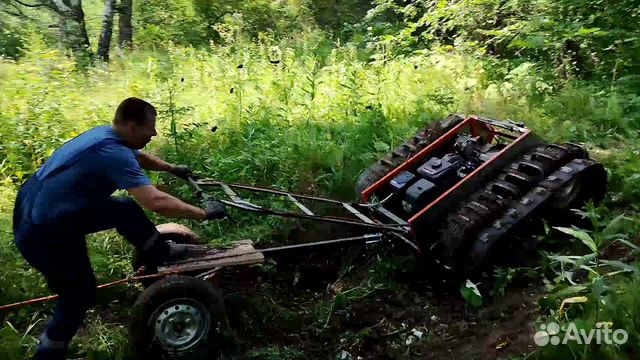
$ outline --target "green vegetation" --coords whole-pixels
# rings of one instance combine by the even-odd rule
[[[603,205],[581,211],[592,225],[590,229],[567,228],[551,229],[541,237],[545,251],[538,269],[498,269],[496,288],[479,298],[464,284],[456,285],[451,302],[471,298],[464,311],[483,317],[483,308],[507,301],[509,287],[528,281],[543,287],[535,312],[524,326],[535,332],[539,323],[576,321],[579,328],[590,329],[600,321],[629,332],[627,345],[570,345],[540,348],[506,348],[508,355],[535,358],[631,358],[640,344],[638,329],[640,278],[636,259],[640,238],[640,123],[640,8],[635,1],[578,0],[344,1],[284,0],[280,1],[140,0],[133,1],[133,50],[112,42],[108,64],[95,58],[104,3],[93,0],[83,2],[89,47],[72,47],[73,35],[60,45],[60,15],[45,8],[24,7],[11,0],[0,1],[0,253],[0,305],[47,294],[43,278],[23,262],[12,242],[11,217],[14,197],[19,185],[61,144],[90,127],[110,122],[117,103],[128,96],[144,97],[160,109],[159,136],[150,149],[175,163],[185,163],[210,178],[350,199],[358,172],[425,124],[454,112],[520,120],[549,140],[581,143],[609,170],[609,193]],[[367,263],[344,269],[341,278],[312,296],[297,288],[304,304],[292,303],[282,284],[265,284],[261,295],[287,308],[254,309],[248,313],[286,324],[284,333],[302,335],[272,342],[257,332],[279,328],[274,323],[242,321],[241,340],[248,345],[247,359],[293,359],[369,355],[396,359],[438,345],[438,327],[429,323],[430,310],[394,323],[391,316],[353,329],[345,325],[364,312],[358,303],[374,303],[377,295],[389,300],[388,292],[431,302],[425,291],[415,295],[403,279],[407,261],[376,252]],[[126,311],[140,289],[123,287],[100,293],[100,302],[73,343],[73,353],[93,359],[127,359]],[[23,359],[32,351],[51,307],[44,305],[0,315],[0,359]],[[216,244],[250,237],[262,245],[278,240],[274,229],[285,228],[278,219],[237,216],[237,223],[188,223]],[[89,236],[91,256],[99,283],[129,275],[131,247],[113,231]],[[153,179],[184,199],[192,200],[188,187],[180,180],[155,175]],[[564,299],[583,296],[588,300],[559,308]],[[382,352],[367,339],[390,344]],[[412,327],[428,332],[418,338]]]

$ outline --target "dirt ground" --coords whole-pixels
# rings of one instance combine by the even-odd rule
[[[465,304],[457,290],[419,278],[420,274],[401,272],[391,275],[389,285],[378,288],[372,285],[362,286],[375,265],[366,260],[352,262],[352,270],[347,276],[339,277],[341,267],[335,257],[325,262],[309,259],[295,264],[290,261],[285,265],[277,265],[272,273],[242,270],[227,273],[222,280],[231,321],[240,343],[239,351],[242,358],[369,359],[494,359],[524,356],[534,350],[533,338],[537,299],[543,291],[538,283],[516,283],[508,287],[503,295],[494,296],[479,310],[470,310]],[[296,349],[298,356],[263,357],[256,349]],[[344,296],[354,292],[357,296]]]

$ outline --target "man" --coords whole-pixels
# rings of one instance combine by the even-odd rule
[[[141,150],[155,135],[156,109],[150,104],[138,98],[128,98],[117,107],[112,126],[99,126],[84,133],[66,143],[50,157],[22,187],[17,196],[14,213],[14,233],[17,247],[28,263],[44,274],[51,291],[59,295],[54,314],[40,340],[35,356],[36,360],[63,360],[70,341],[83,322],[86,311],[96,303],[96,281],[87,253],[85,234],[114,228],[142,253],[146,265],[156,266],[180,253],[180,247],[159,240],[159,234],[138,203],[149,210],[170,218],[215,219],[225,218],[224,204],[212,202],[204,209],[190,205],[155,188],[141,169],[169,172],[184,179],[191,174],[187,166],[175,166]],[[137,202],[127,197],[111,197],[116,189],[125,189]]]

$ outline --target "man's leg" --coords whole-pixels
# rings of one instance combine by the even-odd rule
[[[124,197],[112,197],[107,200],[96,203],[89,209],[87,209],[80,214],[78,219],[83,233],[88,234],[114,228],[129,242],[137,248],[142,249],[151,242],[158,236],[158,232],[155,226],[146,215],[143,210],[133,199]]]
[[[137,203],[129,198],[111,198],[83,212],[73,219],[73,223],[63,224],[54,228],[28,224],[22,224],[14,230],[16,234],[16,245],[27,261],[44,275],[52,292],[59,294],[54,314],[41,338],[36,353],[35,360],[64,360],[69,342],[82,324],[87,310],[96,303],[96,281],[89,261],[84,234],[114,228],[136,247],[142,250],[154,250],[158,252],[165,252],[166,243],[158,242],[158,231]]]
[[[34,360],[64,360],[69,343],[83,322],[87,310],[96,303],[96,282],[87,254],[86,243],[83,236],[75,234],[66,236],[49,231],[37,231],[30,234],[35,236],[20,240],[18,248],[28,262],[42,273],[47,280],[50,289],[59,296],[53,315],[40,339]]]
[[[68,286],[60,290],[58,301],[55,308],[53,316],[41,338],[34,360],[50,360],[64,359],[64,355],[69,343],[80,327],[84,320],[87,310],[95,304],[96,298],[96,282],[92,272],[88,273],[86,269],[82,270],[78,269],[82,274],[70,281],[76,282],[73,286]],[[62,352],[63,357],[56,357]]]
[[[130,243],[140,251],[146,264],[152,266],[157,265],[173,256],[180,256],[183,249],[173,248],[159,237],[160,235],[155,226],[148,218],[142,208],[133,199],[124,197],[110,197],[112,198],[96,204],[79,216],[79,222],[82,223],[82,230],[86,234],[114,228]]]

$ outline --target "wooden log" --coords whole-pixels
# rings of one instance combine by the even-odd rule
[[[220,268],[230,266],[255,264],[264,262],[264,255],[256,250],[253,246],[251,240],[243,240],[234,242],[232,248],[225,250],[210,248],[207,250],[203,249],[203,246],[198,246],[199,253],[190,258],[171,263],[159,268],[159,272],[162,273],[204,270],[215,268]]]

